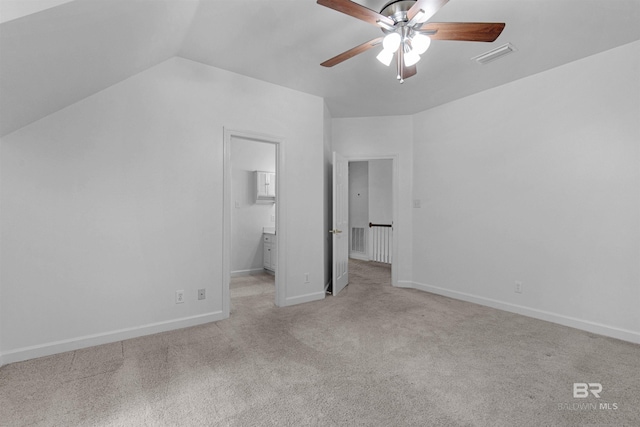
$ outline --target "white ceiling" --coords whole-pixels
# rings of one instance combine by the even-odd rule
[[[4,135],[175,55],[323,97],[334,117],[401,115],[414,113],[621,45],[640,39],[640,0],[451,0],[432,18],[431,22],[506,22],[505,30],[495,43],[434,41],[418,65],[418,74],[401,85],[396,81],[394,69],[385,67],[374,59],[379,49],[373,49],[332,68],[325,68],[318,65],[324,60],[382,34],[377,27],[319,5],[313,0],[80,0],[64,2],[52,7],[3,22],[0,26],[0,134]],[[479,65],[470,58],[507,42],[519,49],[513,54],[486,65]],[[378,11],[388,0],[359,0],[361,4]]]

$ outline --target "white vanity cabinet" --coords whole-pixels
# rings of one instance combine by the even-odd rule
[[[256,183],[256,202],[275,202],[276,194],[276,177],[275,173],[271,172],[261,171],[255,171]]]
[[[265,233],[263,235],[263,247],[264,245],[263,259],[264,269],[274,272],[276,271],[277,257],[277,247],[276,243],[275,234]]]

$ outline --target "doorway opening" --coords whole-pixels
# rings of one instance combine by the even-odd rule
[[[334,246],[332,263],[334,271],[346,269],[342,267],[346,262],[347,279],[337,286],[332,283],[330,291],[335,296],[348,282],[348,276],[351,260],[363,261],[357,263],[360,270],[368,265],[389,268],[391,280],[389,285],[397,286],[397,259],[398,237],[396,232],[398,205],[398,175],[396,155],[382,156],[342,158],[334,152],[334,185],[333,212],[334,220],[332,229]],[[344,232],[347,242],[338,243],[344,248],[337,252],[335,248]],[[338,225],[336,219],[344,216],[348,218],[347,224]],[[346,171],[341,172],[337,169],[343,159],[347,164]],[[349,209],[335,209],[346,204]],[[345,179],[336,179],[341,175],[347,175]]]
[[[349,258],[382,263],[391,265],[393,260],[393,161],[389,159],[379,159],[363,161],[349,161]]]
[[[227,317],[231,312],[231,297],[259,296],[273,299],[276,305],[283,305],[284,294],[281,277],[283,247],[278,243],[285,241],[281,237],[284,233],[284,225],[280,213],[283,186],[281,182],[282,148],[280,138],[258,134],[225,129],[224,148],[223,281],[223,311]]]
[[[353,265],[353,260],[369,261],[365,263],[357,263],[358,269],[366,268],[375,264],[376,269],[392,268],[395,255],[393,245],[394,233],[393,226],[394,222],[393,185],[393,159],[349,160],[349,171],[349,254],[350,270]]]

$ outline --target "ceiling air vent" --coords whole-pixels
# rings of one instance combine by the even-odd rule
[[[504,56],[517,50],[512,44],[508,43],[499,47],[475,57],[471,58],[471,59],[476,61],[481,64],[486,64],[490,62],[503,57]]]

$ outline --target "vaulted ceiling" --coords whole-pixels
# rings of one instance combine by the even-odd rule
[[[348,49],[382,34],[379,28],[319,5],[312,0],[40,0],[50,6],[8,16],[16,0],[0,0],[0,13],[7,12],[0,25],[0,135],[4,135],[174,56],[178,56],[325,98],[332,115],[338,117],[401,115],[414,113],[640,39],[640,0],[451,0],[429,21],[440,22],[506,22],[506,28],[495,43],[434,41],[418,65],[418,74],[399,85],[393,67],[387,68],[374,59],[380,49],[372,49],[332,68],[320,67],[320,63]],[[516,46],[516,52],[486,65],[480,65],[470,58],[508,42]],[[379,11],[387,0],[356,0],[360,4]]]

